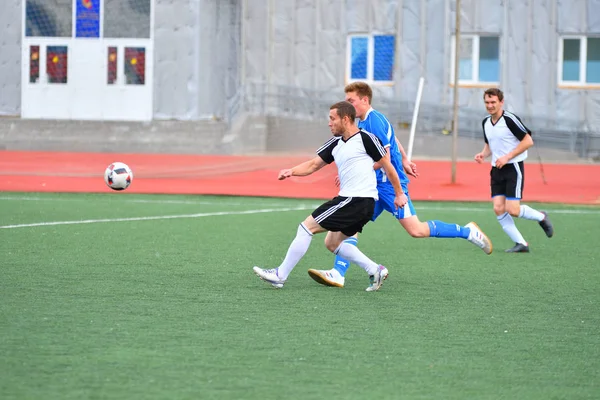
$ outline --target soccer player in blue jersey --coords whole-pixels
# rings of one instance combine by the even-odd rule
[[[377,169],[377,188],[380,199],[376,202],[372,222],[384,211],[388,211],[396,218],[402,226],[412,237],[419,238],[433,237],[438,238],[461,238],[467,240],[483,250],[487,255],[492,253],[492,244],[489,239],[473,221],[463,226],[453,223],[448,223],[437,220],[422,222],[417,216],[408,192],[408,174],[416,176],[416,166],[408,160],[402,146],[396,139],[392,125],[384,115],[371,107],[372,95],[372,88],[364,82],[355,82],[345,86],[346,100],[355,106],[357,119],[359,118],[358,127],[375,135],[388,150],[385,157],[389,157],[400,178],[402,188],[408,199],[407,205],[398,209],[394,207],[395,192],[384,171],[377,163],[373,167]],[[346,273],[350,265],[349,261],[337,255],[335,259],[333,270],[321,270],[311,269],[307,272],[316,281],[324,285],[330,286],[343,287]],[[356,235],[346,239],[346,243],[356,246],[359,240]],[[387,278],[388,271],[382,272]]]

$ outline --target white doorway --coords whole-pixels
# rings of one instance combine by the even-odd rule
[[[68,4],[45,3],[47,8],[40,10],[40,0],[23,0],[22,76],[22,118],[41,119],[104,120],[116,120],[147,121],[152,119],[153,109],[154,42],[153,37],[154,15],[154,0],[132,0],[148,2],[147,38],[105,38],[105,6],[123,7],[124,0],[69,0]],[[35,36],[41,32],[45,34],[61,34],[60,30],[37,26],[46,20],[42,14],[37,22],[32,11],[34,5],[36,12],[54,14],[54,18],[71,14],[72,21],[70,38],[63,30],[61,37]],[[118,35],[120,20],[114,18],[109,30]],[[124,19],[127,14],[119,9],[110,13]]]

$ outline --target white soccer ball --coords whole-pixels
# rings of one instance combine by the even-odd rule
[[[133,174],[129,166],[124,163],[120,162],[114,162],[107,167],[104,174],[104,180],[107,186],[114,190],[123,190],[127,189],[130,185],[133,179]]]

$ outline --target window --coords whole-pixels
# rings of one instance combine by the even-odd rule
[[[25,0],[25,35],[28,37],[72,37],[72,11],[73,1],[68,1],[54,2],[35,0]]]
[[[107,84],[111,85],[116,83],[117,79],[117,68],[118,70],[117,63],[118,51],[117,47],[112,46],[108,47],[107,72]]]
[[[500,80],[500,40],[498,36],[461,35],[458,55],[459,57],[459,84],[497,84]],[[455,35],[452,39],[451,75],[450,82],[454,82]]]
[[[348,36],[348,51],[347,76],[349,81],[365,81],[371,83],[391,83],[393,80],[393,73],[395,49],[395,35],[389,35],[377,34],[363,35],[356,35]]]
[[[66,84],[68,79],[68,46],[47,46],[46,51],[46,66],[48,83]]]
[[[125,56],[124,73],[127,85],[145,85],[145,48],[141,47],[126,47],[124,54]]]
[[[104,0],[103,5],[104,9],[103,22],[103,36],[107,38],[151,38],[151,10],[152,0]]]
[[[39,69],[40,45],[31,45],[30,48],[30,56],[29,83],[39,83]]]
[[[600,84],[600,37],[571,36],[562,38],[559,43],[559,84],[568,85],[593,85]]]

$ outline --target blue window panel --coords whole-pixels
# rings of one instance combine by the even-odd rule
[[[580,39],[563,39],[563,64],[562,81],[580,81]]]
[[[393,81],[393,72],[395,48],[395,37],[391,35],[374,36],[374,60],[373,79],[376,81]]]
[[[473,79],[473,66],[472,59],[470,58],[459,59],[459,81],[463,81],[465,80],[469,81]]]
[[[587,43],[587,53],[586,76],[586,83],[600,83],[600,38],[588,38]]]
[[[481,37],[479,41],[479,82],[498,82],[500,76],[499,45],[499,37]]]
[[[353,37],[351,40],[351,64],[350,79],[366,79],[367,77],[368,44],[368,37]]]
[[[25,5],[25,12],[26,16],[25,27],[25,33],[27,37],[72,37],[72,1],[62,1],[61,4],[53,4],[53,2],[36,0],[26,0]],[[4,7],[0,5],[0,9]],[[2,1],[3,5],[6,2]]]

